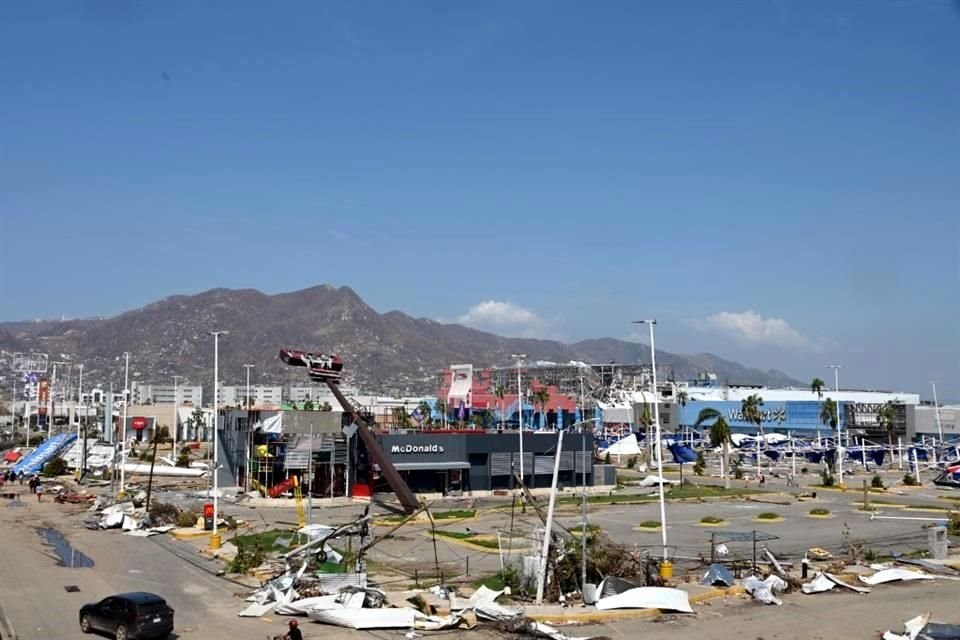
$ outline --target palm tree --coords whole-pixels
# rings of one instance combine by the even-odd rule
[[[818,377],[816,377],[811,381],[810,386],[811,392],[816,393],[818,397],[818,399],[822,399],[823,394],[822,391],[825,385],[824,381]]]
[[[543,419],[544,427],[546,427],[547,414],[546,413],[546,405],[550,399],[550,393],[546,387],[539,387],[533,394],[534,402],[540,405],[541,413]]]
[[[495,388],[494,393],[498,400],[499,407],[500,413],[500,429],[503,430],[503,424],[504,420],[503,411],[503,400],[505,397],[507,390],[506,386],[502,383],[498,383]]]
[[[741,411],[745,421],[757,425],[758,433],[756,452],[757,460],[757,475],[759,476],[761,472],[761,440],[763,440],[763,430],[762,426],[763,416],[763,412],[762,408],[764,403],[762,397],[756,394],[752,394],[741,401]]]
[[[447,402],[440,398],[438,398],[435,405],[436,411],[440,414],[441,418],[441,423],[445,424],[448,414],[449,410],[449,406]]]
[[[893,435],[896,425],[896,406],[892,401],[888,401],[879,408],[876,418],[879,426],[887,431],[891,464],[893,459]]]
[[[405,428],[410,426],[410,417],[405,407],[395,407],[393,410],[393,414],[395,422],[397,426]]]
[[[720,412],[712,408],[705,408],[699,412],[694,428],[698,428],[705,422],[713,420],[709,434],[711,446],[716,447],[722,447],[723,472],[724,484],[726,488],[730,488],[729,464],[730,438],[731,432],[728,424]]]
[[[427,401],[423,400],[418,404],[417,409],[418,413],[422,416],[421,419],[421,425],[428,423],[432,417],[432,410],[430,405]]]
[[[837,403],[828,397],[822,404],[821,410],[819,416],[820,422],[825,425],[830,427],[832,434],[833,432],[839,441],[839,432],[837,431],[839,423],[837,405]],[[838,460],[834,462],[842,465],[842,461]]]
[[[676,395],[676,400],[681,410],[678,414],[677,418],[676,423],[680,428],[682,437],[684,430],[684,425],[682,424],[680,414],[685,407],[689,399],[688,393],[684,390],[680,390]]]
[[[653,457],[653,447],[651,431],[650,427],[653,425],[653,418],[652,418],[649,404],[644,403],[638,420],[640,424],[644,426],[644,430],[646,455],[645,455],[648,468],[652,468]]]

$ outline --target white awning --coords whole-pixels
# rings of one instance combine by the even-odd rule
[[[394,463],[394,467],[398,470],[428,470],[432,469],[439,470],[462,469],[470,469],[470,462],[460,461],[453,461],[451,462],[408,462]]]

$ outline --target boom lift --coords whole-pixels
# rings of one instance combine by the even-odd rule
[[[338,387],[341,376],[343,363],[339,356],[281,348],[279,356],[282,361],[291,366],[306,367],[308,375],[311,379],[325,383],[357,428],[358,433],[372,459],[379,465],[381,471],[406,513],[410,514],[419,509],[420,505],[411,489],[389,459],[372,433],[372,426],[364,416],[359,406],[347,399]]]

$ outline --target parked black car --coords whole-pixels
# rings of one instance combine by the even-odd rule
[[[80,627],[83,632],[101,631],[113,634],[116,640],[138,640],[167,637],[174,629],[174,611],[161,596],[145,592],[134,592],[110,596],[97,603],[84,605],[79,612]]]

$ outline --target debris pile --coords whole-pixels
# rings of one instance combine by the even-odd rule
[[[904,622],[904,634],[898,634],[888,630],[882,635],[883,640],[960,640],[960,625],[931,622],[932,613],[928,612]]]

